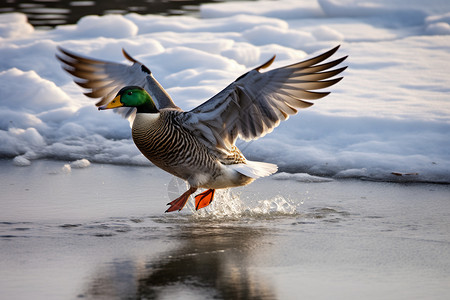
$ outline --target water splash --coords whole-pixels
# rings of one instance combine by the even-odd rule
[[[265,215],[294,215],[298,214],[297,210],[297,206],[292,199],[286,199],[281,196],[277,196],[273,198],[268,200],[263,200],[259,201],[257,206],[251,210],[252,214]]]
[[[196,220],[209,219],[225,219],[229,220],[238,219],[240,220],[261,219],[271,218],[277,216],[291,216],[298,215],[297,208],[298,205],[293,200],[285,198],[281,196],[277,196],[271,199],[257,200],[256,205],[254,204],[255,200],[251,200],[247,203],[243,201],[240,193],[235,193],[230,189],[225,189],[221,190],[217,190],[214,201],[207,207],[196,212],[194,206],[191,202],[188,207],[192,213],[192,218]]]
[[[192,213],[194,218],[198,219],[209,218],[231,218],[229,219],[239,218],[245,210],[244,204],[239,195],[232,193],[230,189],[225,189],[223,190],[216,190],[214,199],[212,203],[207,207],[196,211],[193,202],[190,202],[188,208]]]
[[[271,218],[275,216],[291,216],[298,215],[297,208],[300,203],[291,199],[287,199],[282,196],[276,196],[270,199],[256,200],[255,197],[245,197],[245,201],[240,193],[233,192],[233,189],[217,189],[213,201],[208,207],[196,211],[192,195],[183,211],[190,211],[186,221],[213,220],[243,220]],[[167,185],[167,191],[169,199],[174,199],[189,188],[186,182],[174,176]],[[181,218],[180,214],[177,213],[176,220]]]

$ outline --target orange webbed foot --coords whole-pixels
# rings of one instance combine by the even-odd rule
[[[191,187],[190,189],[181,195],[181,196],[167,204],[171,206],[164,212],[172,212],[177,210],[180,211],[182,210],[186,203],[189,198],[189,196],[197,190],[197,188]]]
[[[209,205],[212,201],[214,197],[215,189],[210,189],[206,191],[201,193],[196,196],[195,197],[195,206],[196,210],[203,208]]]

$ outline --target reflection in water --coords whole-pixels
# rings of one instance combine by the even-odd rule
[[[198,12],[200,3],[223,2],[215,0],[95,0],[91,1],[81,0],[8,0],[0,6],[0,13],[13,12],[21,12],[27,15],[30,23],[36,27],[52,27],[64,24],[75,24],[82,16],[91,15],[122,14],[132,13],[147,14],[176,15],[193,14]]]
[[[205,298],[230,299],[276,299],[271,284],[254,272],[250,265],[250,259],[255,251],[261,251],[261,242],[265,229],[260,229],[248,226],[242,227],[219,227],[219,225],[203,224],[181,226],[179,229],[172,229],[178,233],[173,237],[181,243],[179,248],[162,255],[157,260],[147,261],[137,261],[113,262],[111,267],[97,275],[89,284],[88,291],[82,296],[87,298],[124,299],[146,299],[173,298],[180,295]]]

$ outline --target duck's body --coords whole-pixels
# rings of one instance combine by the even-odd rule
[[[280,122],[297,113],[298,109],[308,107],[314,104],[304,100],[316,100],[330,93],[312,91],[332,86],[343,78],[329,79],[342,72],[346,67],[331,69],[344,61],[346,56],[327,63],[322,62],[337,52],[338,46],[334,49],[308,60],[262,73],[259,70],[269,67],[275,58],[241,76],[219,93],[199,106],[189,111],[184,111],[179,108],[152,75],[149,69],[124,52],[125,57],[134,63],[131,66],[85,58],[59,48],[63,56],[56,56],[63,64],[65,70],[77,78],[76,83],[89,90],[87,96],[101,99],[97,104],[99,110],[116,108],[132,122],[132,136],[136,145],[143,155],[160,168],[188,182],[191,188],[169,204],[168,212],[182,209],[189,198],[198,188],[206,188],[206,191],[195,196],[196,210],[209,205],[213,199],[215,189],[234,187],[249,184],[257,178],[269,175],[277,171],[277,166],[269,163],[248,161],[235,145],[236,140],[240,138],[247,141],[259,138],[272,131]]]
[[[172,109],[166,109],[156,113],[137,113],[132,126],[132,135],[134,143],[147,159],[160,168],[178,177],[187,181],[193,187],[211,189],[216,189],[240,186],[251,183],[254,179],[244,175],[235,170],[233,166],[237,164],[245,164],[246,160],[237,147],[234,147],[232,155],[222,158],[218,156],[197,139],[198,138],[180,124],[178,120],[184,112]]]

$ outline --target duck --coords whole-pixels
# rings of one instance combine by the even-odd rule
[[[299,109],[307,108],[313,105],[313,101],[327,96],[330,92],[317,91],[337,84],[344,77],[335,77],[348,67],[339,65],[348,57],[344,56],[330,61],[328,59],[336,53],[340,46],[336,47],[312,58],[264,72],[275,60],[275,55],[264,63],[240,76],[216,95],[193,109],[186,111],[177,106],[167,92],[155,78],[149,68],[122,49],[123,56],[131,63],[118,63],[91,58],[60,47],[56,55],[63,69],[72,76],[75,83],[84,89],[87,97],[100,99],[95,103],[99,110],[113,109],[130,121],[132,138],[136,146],[143,155],[156,166],[169,173],[186,181],[189,185],[189,189],[177,198],[168,203],[169,207],[166,212],[181,211],[191,196],[199,189],[206,189],[194,197],[196,210],[206,207],[213,201],[215,190],[248,185],[256,179],[267,176],[277,172],[277,165],[267,162],[248,160],[236,145],[236,140],[250,141],[260,138],[274,130],[281,122],[296,114]]]

